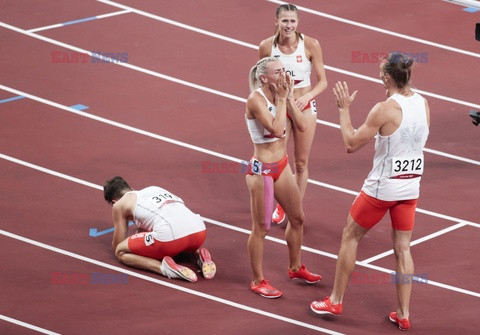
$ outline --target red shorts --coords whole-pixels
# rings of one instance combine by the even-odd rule
[[[288,155],[285,155],[280,161],[272,163],[262,163],[262,169],[261,167],[262,173],[262,175],[271,176],[275,182],[278,179],[288,163]],[[253,172],[252,171],[252,165],[255,158],[252,158],[252,159],[248,164],[246,171],[247,174],[252,175],[257,174]]]
[[[206,238],[206,230],[204,230],[175,240],[164,242],[158,240],[153,237],[154,232],[144,232],[132,235],[128,239],[128,247],[132,253],[147,257],[161,260],[166,256],[173,257],[183,252],[194,252],[202,246]]]
[[[369,229],[376,225],[383,217],[388,210],[390,214],[392,228],[396,230],[409,231],[413,230],[415,211],[418,199],[395,201],[383,201],[370,196],[361,191],[361,192],[354,201],[350,210],[350,214],[357,223],[364,228]]]
[[[302,112],[308,109],[311,109],[312,111],[312,115],[317,113],[316,108],[316,103],[315,99],[311,99],[307,105],[306,105],[302,111]],[[287,111],[287,119],[288,117],[291,121],[292,120],[291,116],[290,116]]]

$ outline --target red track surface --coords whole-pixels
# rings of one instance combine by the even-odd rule
[[[60,334],[188,334],[308,334],[312,333],[382,334],[399,332],[386,318],[397,303],[393,284],[350,284],[344,303],[344,315],[340,318],[322,318],[309,311],[309,302],[331,293],[336,255],[348,208],[370,168],[373,151],[372,144],[355,155],[345,155],[338,129],[319,123],[310,162],[310,183],[305,199],[306,223],[303,260],[311,269],[325,276],[320,284],[309,286],[287,280],[287,249],[282,243],[285,226],[273,226],[270,236],[279,240],[266,240],[265,273],[285,294],[275,301],[260,298],[248,291],[251,273],[245,248],[250,226],[249,196],[242,173],[205,173],[204,164],[234,164],[232,159],[248,159],[253,151],[243,120],[248,71],[257,58],[256,44],[272,32],[276,3],[265,1],[174,1],[120,0],[122,4],[142,11],[43,30],[30,37],[26,30],[123,10],[97,1],[38,1],[0,0],[1,89],[0,100],[28,93],[29,97],[0,104],[0,186],[2,273],[0,280],[0,334],[35,334],[32,325]],[[428,61],[414,70],[414,85],[425,92],[432,111],[432,126],[426,155],[427,165],[413,239],[433,237],[412,246],[416,272],[428,275],[429,284],[415,284],[411,305],[412,334],[468,334],[477,332],[480,293],[478,288],[480,227],[478,219],[479,131],[467,117],[472,104],[477,108],[480,83],[479,44],[473,37],[474,24],[480,16],[443,1],[404,1],[396,7],[379,1],[301,1],[296,4],[317,12],[301,12],[301,31],[321,41],[330,88],[336,80],[347,80],[351,88],[360,90],[351,112],[354,125],[358,126],[374,103],[385,98],[379,83],[340,73],[339,69],[377,79],[378,63],[352,63],[352,52],[370,53],[397,50],[428,53]],[[194,284],[160,277],[120,265],[111,251],[111,234],[89,237],[91,227],[102,231],[111,227],[110,208],[104,203],[100,185],[113,175],[123,175],[136,189],[156,183],[181,195],[189,207],[207,219],[207,244],[219,270],[211,282],[201,278]],[[52,50],[72,54],[75,47],[90,51],[128,53],[128,64],[77,63],[52,63]],[[387,218],[361,242],[357,260],[366,260],[392,249]],[[128,274],[128,284],[52,284],[52,272],[71,274]],[[319,16],[320,12],[471,52],[476,56],[398,37]],[[393,255],[387,254],[355,269],[371,278],[394,267]],[[339,122],[329,87],[317,100],[320,121]],[[161,17],[195,27],[197,31],[160,21]],[[85,104],[89,109],[76,115],[67,106]],[[198,32],[198,28],[227,37],[229,41]],[[452,230],[436,236],[429,236],[450,226]]]

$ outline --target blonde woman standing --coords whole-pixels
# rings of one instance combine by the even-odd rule
[[[323,277],[310,273],[301,262],[301,247],[303,239],[303,230],[304,216],[300,192],[295,182],[288,161],[286,150],[285,128],[286,122],[286,111],[290,108],[293,121],[300,129],[304,128],[304,116],[295,104],[292,92],[293,80],[283,72],[284,65],[276,58],[268,57],[259,61],[250,71],[249,79],[251,92],[247,100],[245,118],[247,127],[254,146],[254,153],[247,169],[246,181],[250,194],[250,198],[252,221],[252,230],[248,240],[247,248],[253,273],[253,277],[250,287],[251,291],[267,298],[279,298],[283,293],[272,286],[263,274],[263,261],[264,241],[270,227],[274,197],[283,205],[289,219],[285,235],[289,252],[289,266],[287,270],[290,279],[302,279],[309,283],[318,282]]]

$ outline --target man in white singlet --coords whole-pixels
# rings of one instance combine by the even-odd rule
[[[211,279],[215,274],[216,268],[207,249],[202,247],[206,237],[206,227],[200,216],[195,214],[186,207],[182,199],[168,191],[158,186],[151,186],[135,192],[122,177],[117,176],[107,181],[104,186],[104,197],[107,202],[112,205],[112,215],[115,229],[112,244],[116,257],[124,264],[133,267],[154,272],[170,278],[178,278],[193,282],[198,281],[195,273],[187,267],[176,264],[172,257],[176,256],[181,253],[190,253],[196,255],[197,263],[206,279]],[[141,232],[127,237],[129,221],[133,222]]]
[[[427,101],[410,87],[411,68],[414,60],[401,53],[391,53],[380,63],[380,77],[387,90],[387,100],[376,104],[369,113],[363,125],[355,130],[351,123],[349,107],[358,91],[349,96],[347,82],[337,82],[334,92],[340,116],[341,134],[348,153],[356,152],[376,136],[375,151],[372,170],[365,180],[360,193],[352,204],[343,233],[336,268],[334,285],[331,295],[323,300],[311,302],[310,307],[315,313],[341,315],[342,311],[342,302],[351,274],[354,269],[358,244],[365,234],[382,219],[389,210],[392,228],[393,248],[396,262],[395,271],[392,275],[392,281],[396,286],[398,305],[395,311],[389,313],[389,319],[401,330],[410,329],[409,312],[409,305],[414,275],[414,265],[410,250],[410,244],[414,223],[415,211],[419,195],[420,182],[424,167],[424,159],[423,150],[429,134],[430,114]]]

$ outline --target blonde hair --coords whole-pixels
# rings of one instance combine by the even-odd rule
[[[268,63],[273,62],[279,61],[278,58],[274,57],[265,57],[260,60],[250,69],[249,76],[249,83],[250,91],[254,91],[256,89],[261,86],[259,77],[268,73]]]

